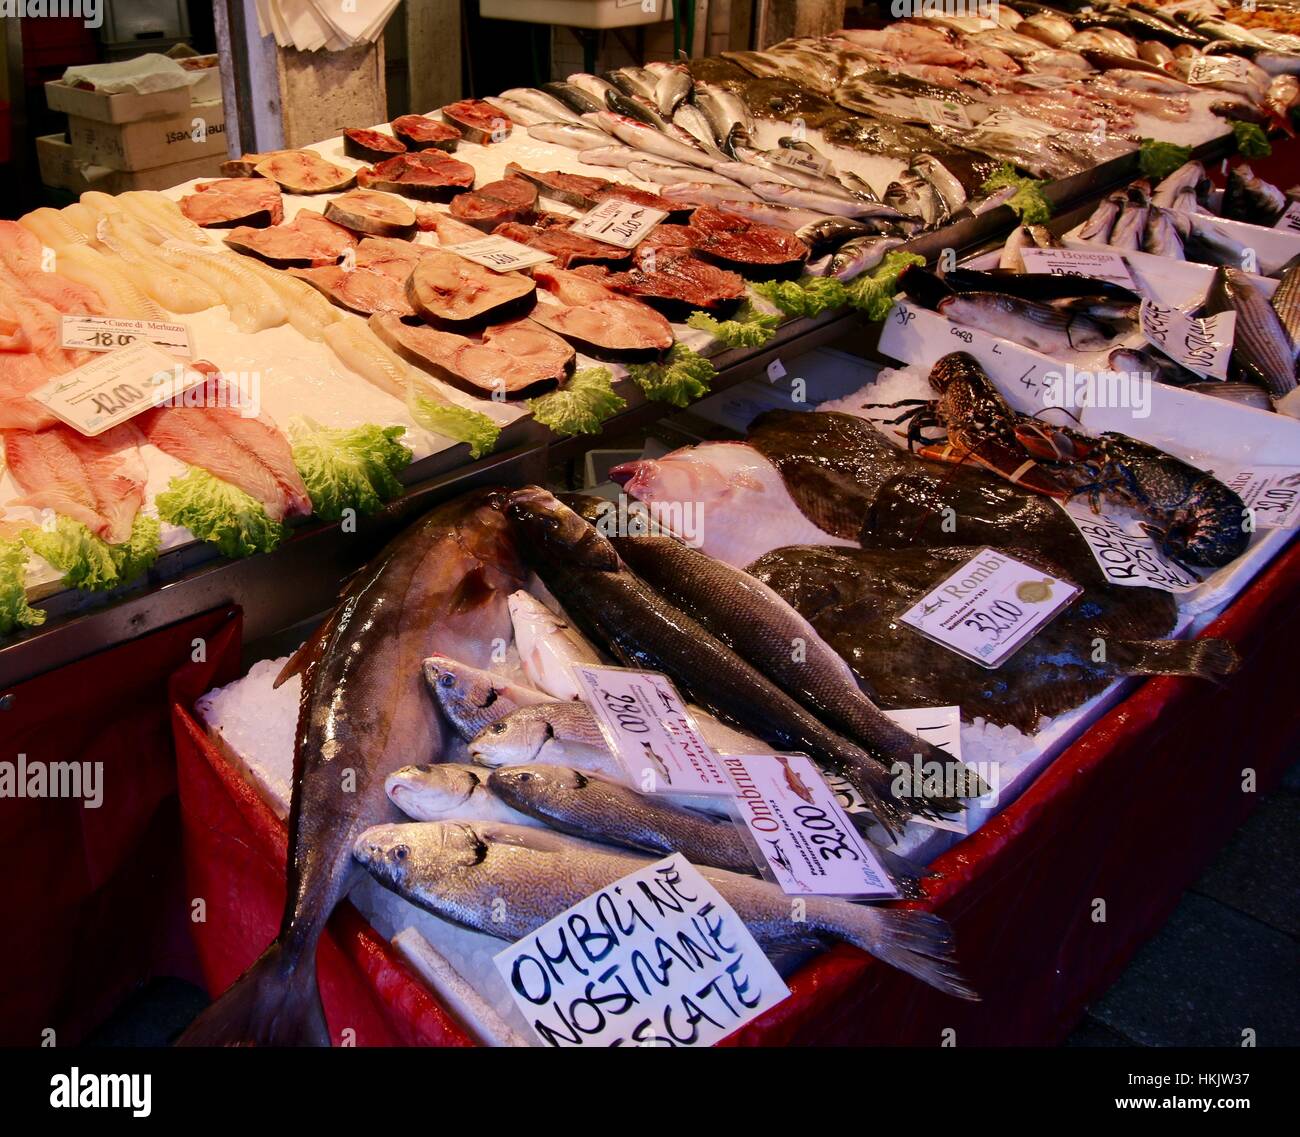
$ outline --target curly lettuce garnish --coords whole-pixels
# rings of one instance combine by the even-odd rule
[[[1008,186],[1017,187],[1017,191],[1006,203],[1017,213],[1023,224],[1044,224],[1051,218],[1051,207],[1043,193],[1043,184],[1040,180],[1018,174],[1010,162],[1003,162],[981,186],[982,193],[989,194]]]
[[[111,545],[96,536],[82,523],[63,516],[57,517],[52,528],[29,528],[21,534],[25,544],[63,574],[63,585],[88,591],[107,591],[129,583],[142,574],[156,561],[160,546],[160,526],[157,518],[137,514],[129,539],[120,545]]]
[[[365,515],[375,512],[386,502],[400,495],[402,488],[397,476],[412,461],[412,451],[399,442],[406,429],[400,426],[384,427],[369,424],[350,429],[325,428],[303,417],[288,424],[293,460],[308,490],[316,515],[325,520],[338,520],[348,508]]]
[[[469,445],[471,458],[477,459],[495,448],[502,428],[486,414],[420,393],[412,383],[407,392],[408,411],[417,424],[434,433]]]
[[[626,401],[614,391],[612,374],[607,367],[593,367],[577,371],[561,388],[529,400],[527,405],[534,418],[557,434],[564,436],[598,432],[606,420],[626,407]]]
[[[46,615],[44,611],[30,607],[27,601],[25,581],[28,550],[21,540],[0,540],[0,636],[7,635],[15,630],[38,626],[45,621]]]
[[[1188,162],[1192,155],[1192,147],[1179,145],[1144,137],[1141,141],[1139,153],[1140,173],[1149,178],[1159,180],[1164,178]]]
[[[262,504],[241,489],[195,466],[172,481],[156,502],[160,517],[167,522],[186,528],[197,538],[215,545],[224,556],[235,558],[273,550],[283,538],[286,528],[267,514]]]
[[[863,274],[845,286],[849,304],[862,311],[869,320],[876,321],[883,320],[892,306],[897,290],[897,282],[904,270],[912,265],[925,265],[925,258],[917,254],[899,251],[890,251],[872,272]]]
[[[826,311],[842,307],[848,302],[844,285],[835,277],[805,277],[797,281],[769,281],[752,284],[754,291],[775,306],[788,317],[814,317]]]
[[[1272,147],[1263,129],[1258,124],[1242,121],[1233,121],[1232,126],[1238,152],[1244,157],[1250,159],[1266,158],[1272,154]]]
[[[731,320],[719,321],[704,311],[696,311],[689,316],[686,322],[689,327],[707,333],[727,348],[761,347],[771,339],[780,321],[778,315],[759,312],[752,304],[746,303]]]
[[[668,403],[677,407],[686,407],[694,400],[708,394],[717,371],[711,362],[684,344],[677,343],[669,352],[664,362],[628,366],[629,374],[649,399]]]

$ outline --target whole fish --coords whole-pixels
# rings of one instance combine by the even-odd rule
[[[787,180],[781,171],[735,161],[729,162],[715,162],[710,167],[715,174],[720,174],[746,186],[751,186],[759,182],[775,182]]]
[[[535,124],[528,127],[528,133],[530,137],[579,151],[592,149],[608,144],[608,136],[598,129],[571,122],[559,123],[548,122]]]
[[[890,791],[893,776],[879,761],[827,727],[692,618],[664,600],[623,566],[609,540],[582,518],[543,489],[527,487],[512,494],[509,512],[529,548],[530,564],[586,634],[626,665],[669,674],[687,698],[781,748],[803,751],[841,771],[866,798],[873,814],[892,834],[908,810],[898,802],[882,800]]]
[[[1025,273],[1025,266],[1021,253],[1023,249],[1037,247],[1027,226],[1020,225],[1012,230],[999,253],[998,268],[1012,272]]]
[[[861,200],[835,178],[790,166],[777,160],[773,155],[781,151],[771,153],[738,146],[735,151],[737,159],[749,165],[765,169],[777,175],[772,181],[781,182],[827,196],[848,201],[857,202]]]
[[[550,94],[575,113],[579,115],[600,111],[606,104],[601,100],[597,100],[580,87],[564,82],[550,82],[542,84],[541,89],[545,94]]]
[[[483,99],[491,106],[503,112],[517,125],[528,126],[546,123],[554,123],[556,119],[554,114],[532,108],[517,102],[497,96],[493,96]],[[563,121],[572,121],[570,118]]]
[[[760,195],[742,186],[737,186],[733,183],[727,186],[710,183],[692,182],[680,182],[662,186],[658,192],[667,199],[697,205],[725,206],[729,208],[729,203],[740,201],[759,203],[764,200]]]
[[[653,72],[641,67],[629,66],[606,73],[604,77],[626,94],[653,100],[658,83],[658,76]]]
[[[916,155],[911,164],[910,169],[921,176],[933,186],[950,214],[955,214],[966,206],[968,199],[967,194],[959,179],[936,157],[930,154]]]
[[[667,600],[695,620],[802,705],[863,748],[891,770],[905,769],[914,756],[963,770],[936,747],[898,725],[864,695],[848,666],[820,637],[810,623],[779,596],[747,573],[664,535],[611,536],[610,542],[626,566]],[[593,523],[614,506],[604,500],[577,495],[565,498],[586,520]],[[926,804],[946,813],[961,809],[961,803],[950,798]]]
[[[567,700],[580,698],[580,688],[570,672],[574,663],[597,664],[601,662],[598,654],[571,625],[526,591],[521,590],[509,596],[508,607],[522,667],[529,681],[555,699]]]
[[[733,92],[718,86],[697,82],[694,89],[693,102],[703,113],[712,129],[714,140],[719,147],[729,153],[735,153],[736,146],[747,145],[753,132],[754,122],[745,101]]]
[[[828,215],[811,210],[782,205],[773,202],[726,198],[715,203],[724,212],[735,214],[763,224],[781,228],[796,233],[807,227],[824,222]]]
[[[1183,243],[1186,258],[1203,264],[1240,268],[1251,262],[1256,252],[1244,243],[1214,224],[1211,218],[1195,213],[1176,212],[1173,217]],[[1267,267],[1260,263],[1258,271],[1267,272]]]
[[[1185,259],[1182,241],[1173,218],[1173,211],[1165,209],[1153,204],[1150,208],[1143,234],[1142,249],[1149,253],[1178,260]]]
[[[496,796],[515,810],[558,831],[584,839],[660,855],[678,853],[697,866],[705,865],[738,873],[754,874],[754,861],[730,816],[682,808],[663,802],[659,795],[641,794],[627,785],[579,770],[555,765],[512,765],[493,771],[487,783]]]
[[[1108,358],[1109,369],[1131,376],[1146,377],[1169,385],[1183,387],[1203,381],[1200,375],[1185,368],[1159,351],[1148,348],[1121,347],[1110,351]]]
[[[747,189],[741,184],[712,170],[694,167],[672,166],[660,161],[641,161],[632,163],[627,167],[633,175],[642,180],[664,185],[706,185],[733,189],[743,194]]]
[[[1150,209],[1148,202],[1128,199],[1123,206],[1107,243],[1117,248],[1141,252],[1143,238]]]
[[[827,275],[833,276],[842,281],[849,281],[880,264],[888,252],[904,243],[902,238],[883,236],[863,236],[847,241],[831,255],[827,268]]]
[[[701,147],[689,145],[640,122],[608,111],[604,111],[594,116],[602,128],[624,143],[639,150],[664,157],[678,163],[693,166],[710,166],[714,160]]]
[[[1229,169],[1223,203],[1223,217],[1271,228],[1279,220],[1289,204],[1286,195],[1275,186],[1256,176],[1248,164],[1241,163]]]
[[[1049,305],[1004,294],[990,293],[964,293],[943,298],[936,309],[953,322],[981,329],[1027,347],[1049,354],[1060,351],[1097,351],[1113,342],[1114,335],[1109,329],[1091,317],[1075,313],[1065,313]]]
[[[1179,194],[1184,190],[1190,188],[1200,194],[1204,194],[1210,184],[1204,165],[1199,161],[1191,160],[1179,167],[1159,182],[1151,194],[1151,203],[1166,208],[1171,208]]]
[[[1078,232],[1079,239],[1089,242],[1103,244],[1108,243],[1125,201],[1123,194],[1112,194],[1100,202]]]
[[[500,98],[509,102],[517,103],[534,112],[548,116],[548,121],[581,123],[582,119],[579,113],[572,110],[554,96],[536,88],[513,88],[501,93]]]
[[[406,766],[390,774],[384,782],[389,799],[407,816],[417,821],[441,821],[459,819],[502,822],[533,826],[542,824],[530,814],[517,811],[499,797],[489,785],[490,769],[461,763],[450,762],[430,765]]]
[[[1300,261],[1287,269],[1283,274],[1280,282],[1271,299],[1271,303],[1288,338],[1292,351],[1293,360],[1300,360]]]
[[[437,710],[422,689],[421,661],[440,651],[475,664],[487,664],[493,637],[510,635],[506,595],[524,582],[509,530],[490,493],[473,493],[444,504],[405,531],[351,581],[335,610],[281,674],[302,673],[303,684],[296,740],[287,870],[287,900],[280,933],[260,958],[185,1031],[181,1045],[329,1045],[330,1037],[316,983],[315,951],[330,914],[356,880],[350,850],[363,830],[394,815],[383,784],[388,774],[416,758],[435,761],[444,742]]]
[[[492,672],[469,666],[446,656],[435,655],[423,661],[423,671],[428,686],[444,715],[461,737],[467,742],[486,726],[521,706],[550,700],[551,696],[534,688],[511,682]]]
[[[680,65],[664,65],[663,69],[657,71],[659,78],[655,88],[654,99],[660,114],[670,119],[678,107],[686,101],[692,93],[693,83],[689,70]]]
[[[567,909],[632,872],[653,863],[652,858],[624,854],[550,832],[488,823],[443,822],[376,826],[355,841],[354,856],[376,879],[408,900],[448,921],[513,942],[527,936]],[[979,998],[962,979],[953,956],[951,930],[941,918],[926,912],[872,907],[817,897],[805,898],[802,921],[791,920],[790,899],[775,884],[705,866],[700,872],[724,897],[765,950],[800,949],[845,941],[945,992],[966,999]]]
[[[919,217],[928,230],[946,222],[950,215],[946,204],[934,185],[917,173],[909,170],[900,174],[886,189],[883,200],[901,213]]]
[[[589,73],[575,73],[568,76],[567,82],[572,85],[584,91],[595,100],[603,105],[608,91],[612,89],[617,90],[609,81]]]
[[[1206,304],[1207,313],[1235,311],[1236,319],[1232,353],[1234,360],[1275,398],[1283,397],[1297,386],[1294,347],[1274,308],[1243,271],[1228,267],[1219,267]]]
[[[717,145],[711,126],[701,110],[692,104],[684,103],[676,109],[672,116],[673,125],[689,134],[708,153],[720,161],[731,161],[730,155]]]
[[[1214,380],[1187,383],[1187,389],[1206,395],[1271,413],[1275,409],[1272,399],[1266,390],[1252,383],[1226,382]]]
[[[797,235],[816,253],[828,248],[838,248],[845,242],[859,237],[876,236],[876,226],[859,220],[838,215],[829,215],[821,220],[805,226],[797,231]]]
[[[777,204],[814,211],[824,215],[839,215],[857,219],[872,218],[890,221],[906,220],[910,216],[887,204],[852,200],[796,186],[771,182],[757,182],[751,187],[754,192],[764,199]]]
[[[583,164],[606,167],[629,168],[632,163],[637,162],[641,163],[658,160],[655,156],[625,144],[610,144],[580,151],[578,157]]]
[[[651,102],[638,97],[626,95],[617,91],[609,91],[606,96],[606,109],[614,113],[650,127],[666,135],[672,134],[669,122],[660,115]]]

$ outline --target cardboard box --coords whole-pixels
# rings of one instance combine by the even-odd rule
[[[197,178],[220,177],[220,164],[225,158],[225,151],[177,163],[136,171],[112,170],[103,166],[83,163],[62,135],[41,136],[35,141],[42,182],[47,186],[65,190],[78,195],[91,189],[114,194],[130,190],[162,190]]]
[[[191,102],[190,87],[184,87],[146,94],[123,93],[109,94],[70,86],[60,81],[48,81],[45,85],[47,103],[51,110],[60,111],[79,118],[105,123],[125,123],[143,119],[177,115],[189,109]]]
[[[193,160],[215,154],[226,155],[224,106],[218,101],[188,105],[182,113],[126,123],[112,123],[72,116],[68,120],[68,137],[79,161],[121,171],[138,171]]]
[[[199,77],[191,87],[191,102],[198,103],[221,99],[222,95],[220,71],[218,65],[218,56],[214,54],[197,56],[176,60],[185,69],[197,73]]]

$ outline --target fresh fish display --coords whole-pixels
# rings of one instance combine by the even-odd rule
[[[378,825],[355,839],[354,856],[379,881],[417,905],[445,919],[512,942],[529,934],[583,899],[654,860],[537,830],[489,823],[443,822],[418,825]],[[766,950],[797,950],[842,941],[854,944],[875,957],[953,996],[969,999],[979,998],[961,977],[954,959],[950,928],[941,918],[926,912],[882,909],[815,897],[805,898],[805,920],[791,921],[789,899],[775,884],[705,866],[700,873],[721,893]],[[497,919],[503,899],[506,917]]]
[[[434,655],[423,661],[423,673],[430,690],[443,714],[463,740],[470,741],[485,727],[521,707],[551,701],[552,696],[540,690],[510,681],[495,673],[470,666],[444,655]]]
[[[531,763],[565,764],[620,782],[629,780],[622,761],[610,750],[592,710],[575,699],[524,706],[484,727],[470,742],[469,753],[474,762],[493,768]]]
[[[526,129],[530,137],[579,151],[587,150],[603,146],[608,143],[608,135],[598,129],[580,123],[566,122],[559,123],[547,122],[530,125]]]
[[[443,748],[443,729],[435,708],[423,690],[422,661],[438,650],[477,666],[488,663],[493,638],[510,636],[505,596],[523,583],[504,518],[483,494],[473,494],[445,504],[401,535],[350,583],[337,608],[284,671],[303,674],[302,702],[296,741],[285,916],[280,933],[268,949],[181,1037],[182,1045],[329,1045],[330,1037],[317,989],[315,951],[328,917],[356,879],[350,850],[363,831],[394,816],[384,779],[413,760],[435,761]],[[354,772],[355,784],[346,786],[339,773],[345,764]]]
[[[405,766],[389,774],[384,782],[385,790],[391,802],[405,815],[413,820],[429,822],[454,820],[489,821],[528,826],[543,824],[530,814],[514,808],[495,792],[489,781],[492,770],[463,763],[444,762],[435,764]]]

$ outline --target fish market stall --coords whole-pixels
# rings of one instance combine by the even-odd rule
[[[1213,160],[1274,133],[1275,163],[1294,162],[1300,41],[1132,8],[1069,16],[1007,5],[997,28],[924,20],[470,98],[299,149],[232,157],[222,179],[37,211],[0,231],[3,568],[8,639],[0,641],[0,706],[38,755],[71,744],[58,676],[91,685],[135,651],[151,663],[116,689],[122,730],[148,736],[149,790],[102,859],[154,847],[174,799],[160,751],[160,659],[174,662],[167,696],[187,879],[164,887],[205,900],[206,917],[127,953],[137,966],[181,967],[176,932],[191,934],[213,1003],[186,1042],[530,1045],[562,1038],[513,998],[504,956],[626,878],[708,890],[746,941],[753,1013],[693,1018],[691,1043],[908,1042],[1059,1042],[1254,800],[1222,755],[1248,739],[1261,790],[1278,778],[1296,725],[1277,716],[1294,616],[1300,267],[1287,180],[1238,161],[1212,190]],[[631,451],[602,485],[561,482],[559,467],[689,407],[694,430],[748,382],[767,412],[685,446]],[[93,421],[59,391],[127,354],[174,385],[138,416],[115,404]],[[777,812],[822,818],[861,868],[829,885],[825,838],[764,842],[744,818],[745,785]],[[1011,597],[965,640],[929,622],[945,589],[1005,573]],[[637,751],[600,707],[631,706],[655,690],[662,733]],[[1120,368],[1134,397],[1051,399],[1063,376]],[[807,394],[808,353],[830,342],[875,360],[838,356],[836,389]],[[344,749],[360,783],[340,798],[330,757]],[[1205,340],[1209,360],[1171,347],[1185,324]],[[68,897],[90,904],[99,852]],[[38,1023],[54,979],[23,1005]],[[131,775],[110,739],[112,779]]]

